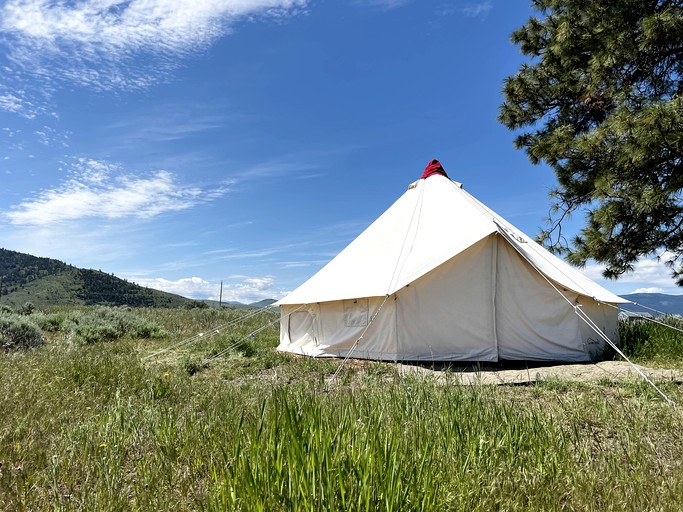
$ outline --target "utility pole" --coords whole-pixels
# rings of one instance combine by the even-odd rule
[[[222,306],[222,297],[223,285],[223,281],[221,280],[220,288],[219,303],[219,308],[223,307]],[[1,283],[1,277],[0,279],[0,285]]]
[[[0,275],[0,303],[2,299],[2,285],[3,277],[4,276]]]

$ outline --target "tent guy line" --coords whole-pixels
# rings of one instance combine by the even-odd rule
[[[584,322],[613,349],[636,370],[639,375],[662,396],[669,405],[676,407],[676,403],[665,394],[637,365],[633,363],[609,337],[605,335],[602,331],[589,316],[583,310],[580,304],[573,304],[547,277],[531,262],[527,260],[539,273],[548,283],[568,304],[574,311],[580,319]],[[610,303],[604,303],[605,305],[612,306]]]
[[[360,343],[368,329],[378,315],[389,298],[391,294],[386,294],[384,301],[380,305],[376,311],[369,320],[368,324],[361,334],[355,342],[351,349],[338,366],[331,378],[325,387],[325,391],[329,391],[331,387],[334,383],[338,375],[344,367],[346,362],[350,359],[353,353]]]
[[[574,306],[576,313],[582,321],[586,323],[603,339],[624,359],[635,369],[638,374],[662,396],[669,405],[676,407],[676,403],[671,399],[636,365],[623,353],[613,341],[609,339],[589,317],[581,309],[578,305]]]
[[[628,312],[638,318],[649,321],[662,326],[678,332],[683,333],[683,329],[664,323],[653,318],[642,315],[637,312]],[[644,309],[650,310],[664,316],[668,314],[657,310],[633,301],[629,301],[630,304],[633,304]],[[619,309],[615,305],[607,304],[610,306]]]
[[[236,319],[211,329],[207,332],[200,332],[188,338],[181,340],[162,349],[156,351],[142,358],[142,362],[180,347],[191,343],[200,339],[207,339],[219,333],[228,328],[232,327],[253,317],[269,309],[273,308],[272,304],[256,310]]]
[[[409,225],[399,252],[391,279],[387,290],[386,291],[388,297],[397,283],[398,277],[403,270],[403,266],[407,258],[403,260],[403,265],[401,265],[401,269],[399,272],[399,267],[405,246],[410,234],[410,229],[415,219],[415,215],[419,209],[421,214],[421,212],[424,196],[424,189],[420,189],[420,195],[416,203],[412,213]],[[414,236],[410,246],[409,253],[412,251],[415,241],[415,236]],[[418,222],[420,217],[418,214]],[[415,229],[415,234],[418,232]]]
[[[525,254],[520,253],[527,261],[552,288],[572,307],[579,318],[584,322],[613,349],[636,370],[637,373],[641,375],[644,380],[649,384],[672,406],[676,406],[675,402],[668,397],[655,383],[651,381],[647,375],[624,354],[620,349],[595,323],[583,310],[580,304],[573,304],[548,278]],[[618,309],[619,308],[609,303],[600,301],[593,296],[593,299],[605,305]],[[507,238],[510,234],[502,231],[503,236]],[[671,326],[672,329],[679,331],[681,330]],[[660,322],[655,322],[664,325]]]
[[[251,332],[222,350],[205,358],[202,362],[202,364],[207,364],[212,361],[220,357],[242,345],[249,339],[254,337],[261,332],[270,326],[278,322],[277,318],[269,322],[268,322],[257,329]],[[273,307],[269,305],[267,308]]]

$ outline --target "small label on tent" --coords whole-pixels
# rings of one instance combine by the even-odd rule
[[[501,226],[494,220],[494,221],[499,229],[505,232],[503,233],[517,242],[520,243],[528,243],[526,239],[525,239],[521,236],[516,234],[505,228]]]

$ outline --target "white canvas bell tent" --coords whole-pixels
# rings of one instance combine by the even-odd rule
[[[397,361],[478,361],[525,360],[584,361],[599,359],[605,350],[605,340],[577,314],[576,307],[612,341],[618,343],[617,303],[629,302],[608,291],[557,258],[466,192],[459,183],[450,180],[437,160],[433,160],[420,178],[383,214],[320,271],[276,304],[281,308],[279,350],[318,357],[325,356]]]

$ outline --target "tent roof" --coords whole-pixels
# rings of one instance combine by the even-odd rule
[[[386,211],[338,255],[310,279],[277,303],[281,305],[312,303],[392,294],[491,234],[498,232],[531,264],[552,281],[579,294],[610,303],[628,302],[600,286],[539,245],[462,189],[462,185],[452,181],[439,171],[417,181]]]

